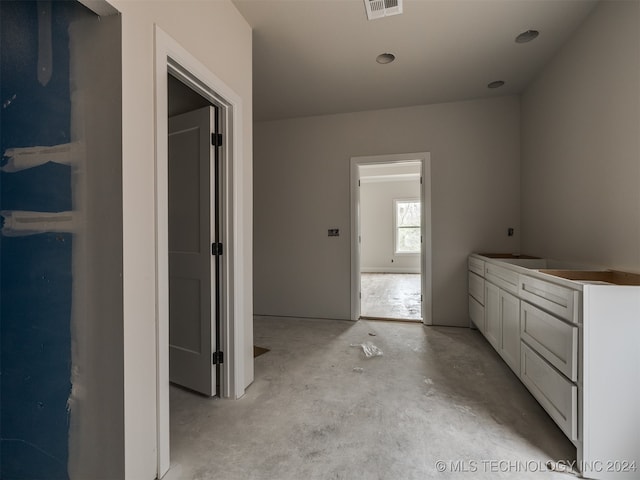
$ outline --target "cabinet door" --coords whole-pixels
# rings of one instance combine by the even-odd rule
[[[485,282],[485,329],[484,334],[488,340],[499,353],[501,349],[502,339],[502,329],[500,311],[500,291],[498,287],[488,282]]]
[[[502,326],[502,348],[500,352],[504,360],[517,375],[520,376],[520,366],[521,360],[520,343],[520,300],[516,297],[506,292],[499,290],[500,306],[500,310]]]

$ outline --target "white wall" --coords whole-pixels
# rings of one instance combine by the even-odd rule
[[[258,314],[350,319],[350,157],[425,151],[430,152],[432,182],[433,324],[468,326],[466,260],[468,252],[492,250],[511,252],[519,250],[520,204],[519,138],[520,116],[518,96],[492,99],[255,123],[254,250],[254,310]],[[340,228],[341,237],[327,237],[327,228]],[[516,228],[516,237],[507,237],[507,227]]]
[[[78,223],[73,238],[72,348],[72,390],[68,403],[70,415],[68,472],[71,479],[104,479],[121,478],[124,473],[124,427],[123,282],[122,276],[123,226],[121,140],[121,33],[120,18],[113,16],[100,18],[89,13],[85,20],[72,23],[69,29],[71,59],[70,64],[71,90],[71,140],[82,144],[83,151],[73,169],[73,207]]]
[[[252,69],[252,30],[229,0],[140,2],[123,0],[112,0],[112,4],[122,13],[123,99],[123,158],[124,314],[125,396],[125,476],[131,479],[154,479],[156,474],[156,360],[155,305],[154,144],[154,23],[159,26],[239,95],[243,101],[244,158],[243,162],[245,191],[242,232],[245,283],[244,287],[246,322],[245,330],[246,384],[253,380],[252,341],[252,261],[251,257],[252,231],[251,219],[252,211]]]
[[[401,181],[370,181],[362,180],[360,190],[361,247],[361,272],[381,272],[420,273],[420,254],[395,254],[394,235],[394,199],[420,199],[420,182],[418,177]]]
[[[527,90],[522,98],[522,194],[523,250],[532,254],[640,272],[640,3],[636,1],[625,2],[611,1],[601,3]]]

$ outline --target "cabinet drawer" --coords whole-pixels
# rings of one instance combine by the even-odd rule
[[[533,395],[570,440],[577,441],[577,387],[570,382],[523,342],[521,346],[521,380]]]
[[[521,338],[538,353],[573,382],[577,381],[578,328],[543,311],[525,302],[521,302]]]
[[[504,290],[516,295],[518,294],[519,276],[517,272],[489,263],[485,263],[485,279],[495,284]]]
[[[480,332],[484,333],[484,307],[476,299],[469,295],[469,315],[472,321]]]
[[[519,296],[530,303],[559,317],[567,320],[573,323],[578,323],[578,317],[579,311],[578,304],[580,292],[542,280],[522,275],[520,279],[519,290]]]
[[[473,272],[479,275],[479,276],[483,276],[484,274],[485,266],[485,262],[484,261],[474,257],[469,257],[468,260],[468,269]]]
[[[468,274],[469,280],[468,278],[469,288],[469,294],[475,298],[481,305],[484,305],[484,284],[485,280],[481,277],[470,271]]]

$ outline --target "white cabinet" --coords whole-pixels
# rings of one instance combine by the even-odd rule
[[[502,343],[500,352],[505,362],[509,365],[516,375],[520,376],[521,351],[520,328],[520,300],[516,297],[506,292],[500,290],[500,311],[502,327]]]
[[[485,280],[489,281],[498,286],[504,290],[516,295],[518,294],[519,284],[519,274],[507,268],[490,263],[485,263]]]
[[[578,424],[577,419],[578,414],[577,403],[578,387],[571,382],[549,365],[540,355],[523,343],[522,348],[522,354],[521,377],[522,381],[533,395],[563,431],[568,438],[574,441],[578,439],[577,428]]]
[[[484,278],[470,271],[468,275],[469,294],[473,297],[482,305],[484,305],[484,285],[485,281]]]
[[[485,281],[483,277],[484,267],[484,262],[478,261],[470,256],[469,261],[468,283],[469,299],[469,315],[473,325],[483,333],[485,329],[484,298],[484,287]],[[479,274],[475,272],[480,272]]]
[[[475,327],[483,333],[484,333],[485,329],[485,319],[484,306],[477,301],[473,296],[469,295],[468,297],[469,301],[469,315]]]
[[[521,307],[521,339],[533,348],[547,361],[573,382],[578,382],[578,363],[577,359],[578,349],[578,327],[573,325],[543,311],[538,308],[523,301]]]
[[[576,447],[578,467],[585,464],[584,477],[602,480],[637,480],[640,476],[640,421],[638,369],[640,362],[640,274],[583,268],[571,270],[547,270],[547,265],[558,265],[564,262],[540,259],[530,268],[487,255],[473,254],[469,259],[469,312],[474,324],[483,326],[481,332]]]
[[[469,271],[473,272],[478,275],[484,278],[485,263],[484,261],[475,257],[468,257],[468,267]]]
[[[502,325],[500,313],[500,289],[492,283],[485,282],[485,328],[484,335],[491,344],[498,352],[501,350],[502,338]]]
[[[523,299],[559,317],[571,322],[578,323],[578,315],[579,311],[578,304],[581,292],[545,281],[527,276],[522,276],[517,294]]]
[[[520,299],[508,293],[486,280],[485,285],[485,329],[484,334],[487,339],[516,374],[520,376]]]

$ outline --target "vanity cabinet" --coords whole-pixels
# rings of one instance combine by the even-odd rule
[[[518,258],[503,254],[472,254],[469,258],[469,314],[472,321],[564,433],[576,446],[577,467],[585,478],[627,480],[640,478],[640,409],[637,402],[640,395],[640,274],[575,267],[571,270],[549,269],[562,262],[528,257]]]

